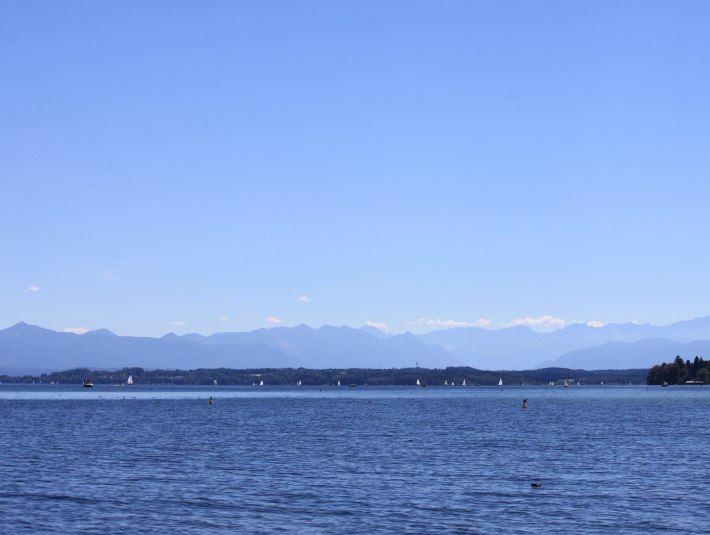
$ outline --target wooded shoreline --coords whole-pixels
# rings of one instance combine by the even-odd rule
[[[547,385],[551,383],[563,385],[566,380],[571,385],[611,385],[646,384],[648,369],[586,371],[557,368],[517,371],[506,370],[496,371],[479,370],[471,367],[449,367],[441,369],[414,368],[386,369],[353,368],[349,369],[264,368],[258,369],[231,369],[227,368],[184,370],[150,370],[138,367],[117,370],[97,370],[81,368],[38,375],[0,376],[0,381],[4,383],[81,383],[90,377],[95,384],[124,384],[131,375],[135,384],[170,385],[209,385],[217,381],[217,385],[246,385],[259,384],[262,379],[266,385],[296,385],[300,381],[303,386],[319,386],[340,384],[347,385],[416,386],[418,381],[423,386],[457,385],[462,386],[465,380],[466,386],[496,386],[500,380],[506,385]]]

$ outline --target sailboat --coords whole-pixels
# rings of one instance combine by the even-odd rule
[[[466,386],[466,381],[467,380],[463,379],[462,384],[462,386]]]
[[[89,378],[83,383],[83,387],[90,388],[95,387],[91,378]],[[34,381],[33,382],[34,384]]]
[[[337,381],[337,386],[341,386],[340,380]]]
[[[134,384],[133,378],[131,374],[127,379],[126,383],[127,385],[131,385]]]
[[[568,387],[569,386],[567,380],[565,380],[564,383],[564,387]]]
[[[502,378],[500,378],[498,384],[498,386],[503,386]]]
[[[418,378],[416,381],[416,386],[421,386],[420,380]]]
[[[264,386],[264,381],[262,380],[264,379],[260,380],[260,382],[259,386]]]
[[[302,386],[302,383],[300,379],[299,381],[298,379],[297,386]]]
[[[444,383],[447,387],[448,386],[448,382],[446,379]]]
[[[214,386],[217,386],[218,383],[216,379],[213,381]]]

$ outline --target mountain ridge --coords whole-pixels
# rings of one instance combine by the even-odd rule
[[[551,366],[587,369],[609,369],[612,365],[619,369],[649,367],[664,360],[671,361],[676,354],[693,359],[696,351],[701,357],[710,354],[710,315],[663,326],[629,323],[593,327],[582,324],[572,324],[550,333],[541,333],[524,326],[492,330],[475,327],[457,327],[420,334],[390,334],[370,326],[359,328],[325,325],[315,328],[303,324],[293,327],[280,326],[243,332],[224,332],[208,335],[167,333],[159,338],[120,336],[107,329],[98,329],[82,334],[54,331],[22,321],[0,331],[0,372],[19,369],[49,371],[80,367],[101,368],[118,368],[126,366],[167,369],[205,367],[251,368],[255,367],[360,368],[426,367],[437,368],[460,365],[489,370],[533,369]]]

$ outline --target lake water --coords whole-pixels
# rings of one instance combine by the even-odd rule
[[[710,387],[432,387],[426,388],[144,387],[140,386],[84,389],[79,385],[0,385],[0,533],[413,533],[698,533],[710,531],[710,467],[707,456],[710,443]],[[528,409],[521,409],[522,398],[528,398]]]

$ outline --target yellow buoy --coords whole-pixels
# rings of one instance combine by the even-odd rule
[[[210,405],[214,405],[214,401],[212,397],[210,397],[209,402]]]
[[[524,399],[522,403],[522,408],[525,409],[527,408],[527,399]]]

